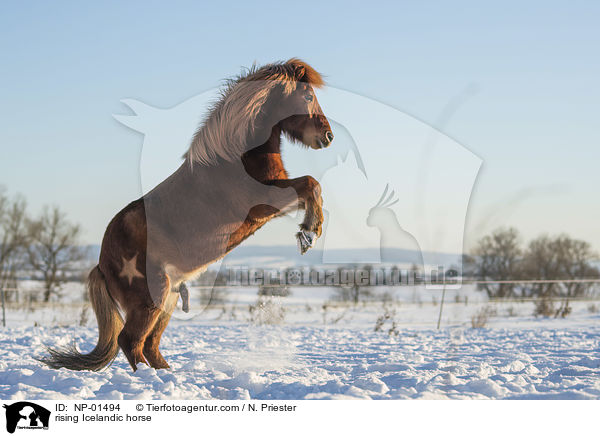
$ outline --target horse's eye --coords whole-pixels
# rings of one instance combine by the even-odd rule
[[[312,94],[305,94],[304,98],[307,102],[311,102],[313,101],[313,97]]]

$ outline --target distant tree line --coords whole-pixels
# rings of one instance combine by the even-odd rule
[[[510,283],[484,283],[478,284],[479,289],[484,290],[490,298],[530,297],[536,298],[563,297],[569,298],[586,296],[596,289],[597,283],[586,282],[538,283],[515,283],[511,281],[528,280],[575,280],[600,278],[600,271],[596,265],[598,257],[588,242],[571,238],[564,234],[556,236],[541,235],[525,245],[516,228],[501,228],[480,239],[470,255],[466,256],[463,263],[464,274],[475,278],[480,281],[504,281]]]
[[[68,280],[71,270],[81,271],[81,262],[86,259],[85,250],[77,244],[81,230],[79,226],[70,222],[64,213],[56,206],[45,206],[40,214],[35,217],[28,216],[26,200],[20,195],[10,198],[0,186],[0,287],[6,289],[17,289],[18,274],[28,271],[43,283],[43,301],[48,302],[52,295],[60,295],[61,286]],[[9,292],[8,295],[17,298],[15,292]]]

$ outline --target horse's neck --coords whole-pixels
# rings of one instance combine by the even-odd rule
[[[280,140],[281,131],[274,128],[267,142],[245,153],[242,159],[243,164],[246,171],[253,178],[261,182],[265,182],[271,180],[283,179],[287,178],[287,173],[283,165],[280,152],[281,138]]]
[[[276,153],[280,153],[281,147],[281,130],[277,125],[271,129],[268,139],[262,144],[249,150],[246,154]]]
[[[251,155],[244,158],[244,167],[246,171],[251,177],[260,182],[266,182],[276,180],[287,179],[288,175],[284,167],[283,162],[279,153],[261,153]]]

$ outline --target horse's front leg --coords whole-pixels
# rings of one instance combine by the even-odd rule
[[[301,254],[305,254],[308,249],[314,246],[316,240],[322,235],[322,225],[324,220],[322,206],[321,185],[313,178],[306,175],[306,183],[304,187],[304,202],[305,213],[303,221],[300,225],[300,230],[296,235],[299,249]]]
[[[317,238],[321,236],[322,232],[323,216],[321,190],[320,184],[311,176],[305,176],[294,179],[287,179],[270,181],[269,184],[282,188],[291,187],[295,190],[298,196],[297,208],[305,209],[305,213],[303,221],[300,225],[300,230],[296,235],[300,252],[303,254],[315,244]]]

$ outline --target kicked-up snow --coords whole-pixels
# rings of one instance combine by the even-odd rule
[[[101,372],[54,370],[45,367],[33,358],[44,354],[43,345],[65,345],[76,339],[80,349],[89,351],[95,344],[97,331],[92,322],[88,327],[19,326],[0,330],[0,400],[37,399],[420,399],[600,399],[600,328],[597,315],[581,315],[580,322],[553,319],[546,321],[532,319],[521,326],[475,329],[465,326],[436,328],[385,325],[378,332],[373,328],[377,313],[372,313],[372,322],[353,322],[352,313],[334,324],[314,323],[273,325],[256,325],[242,321],[193,321],[173,320],[163,337],[162,350],[172,369],[156,370],[143,366],[133,374],[121,353],[112,366]]]

